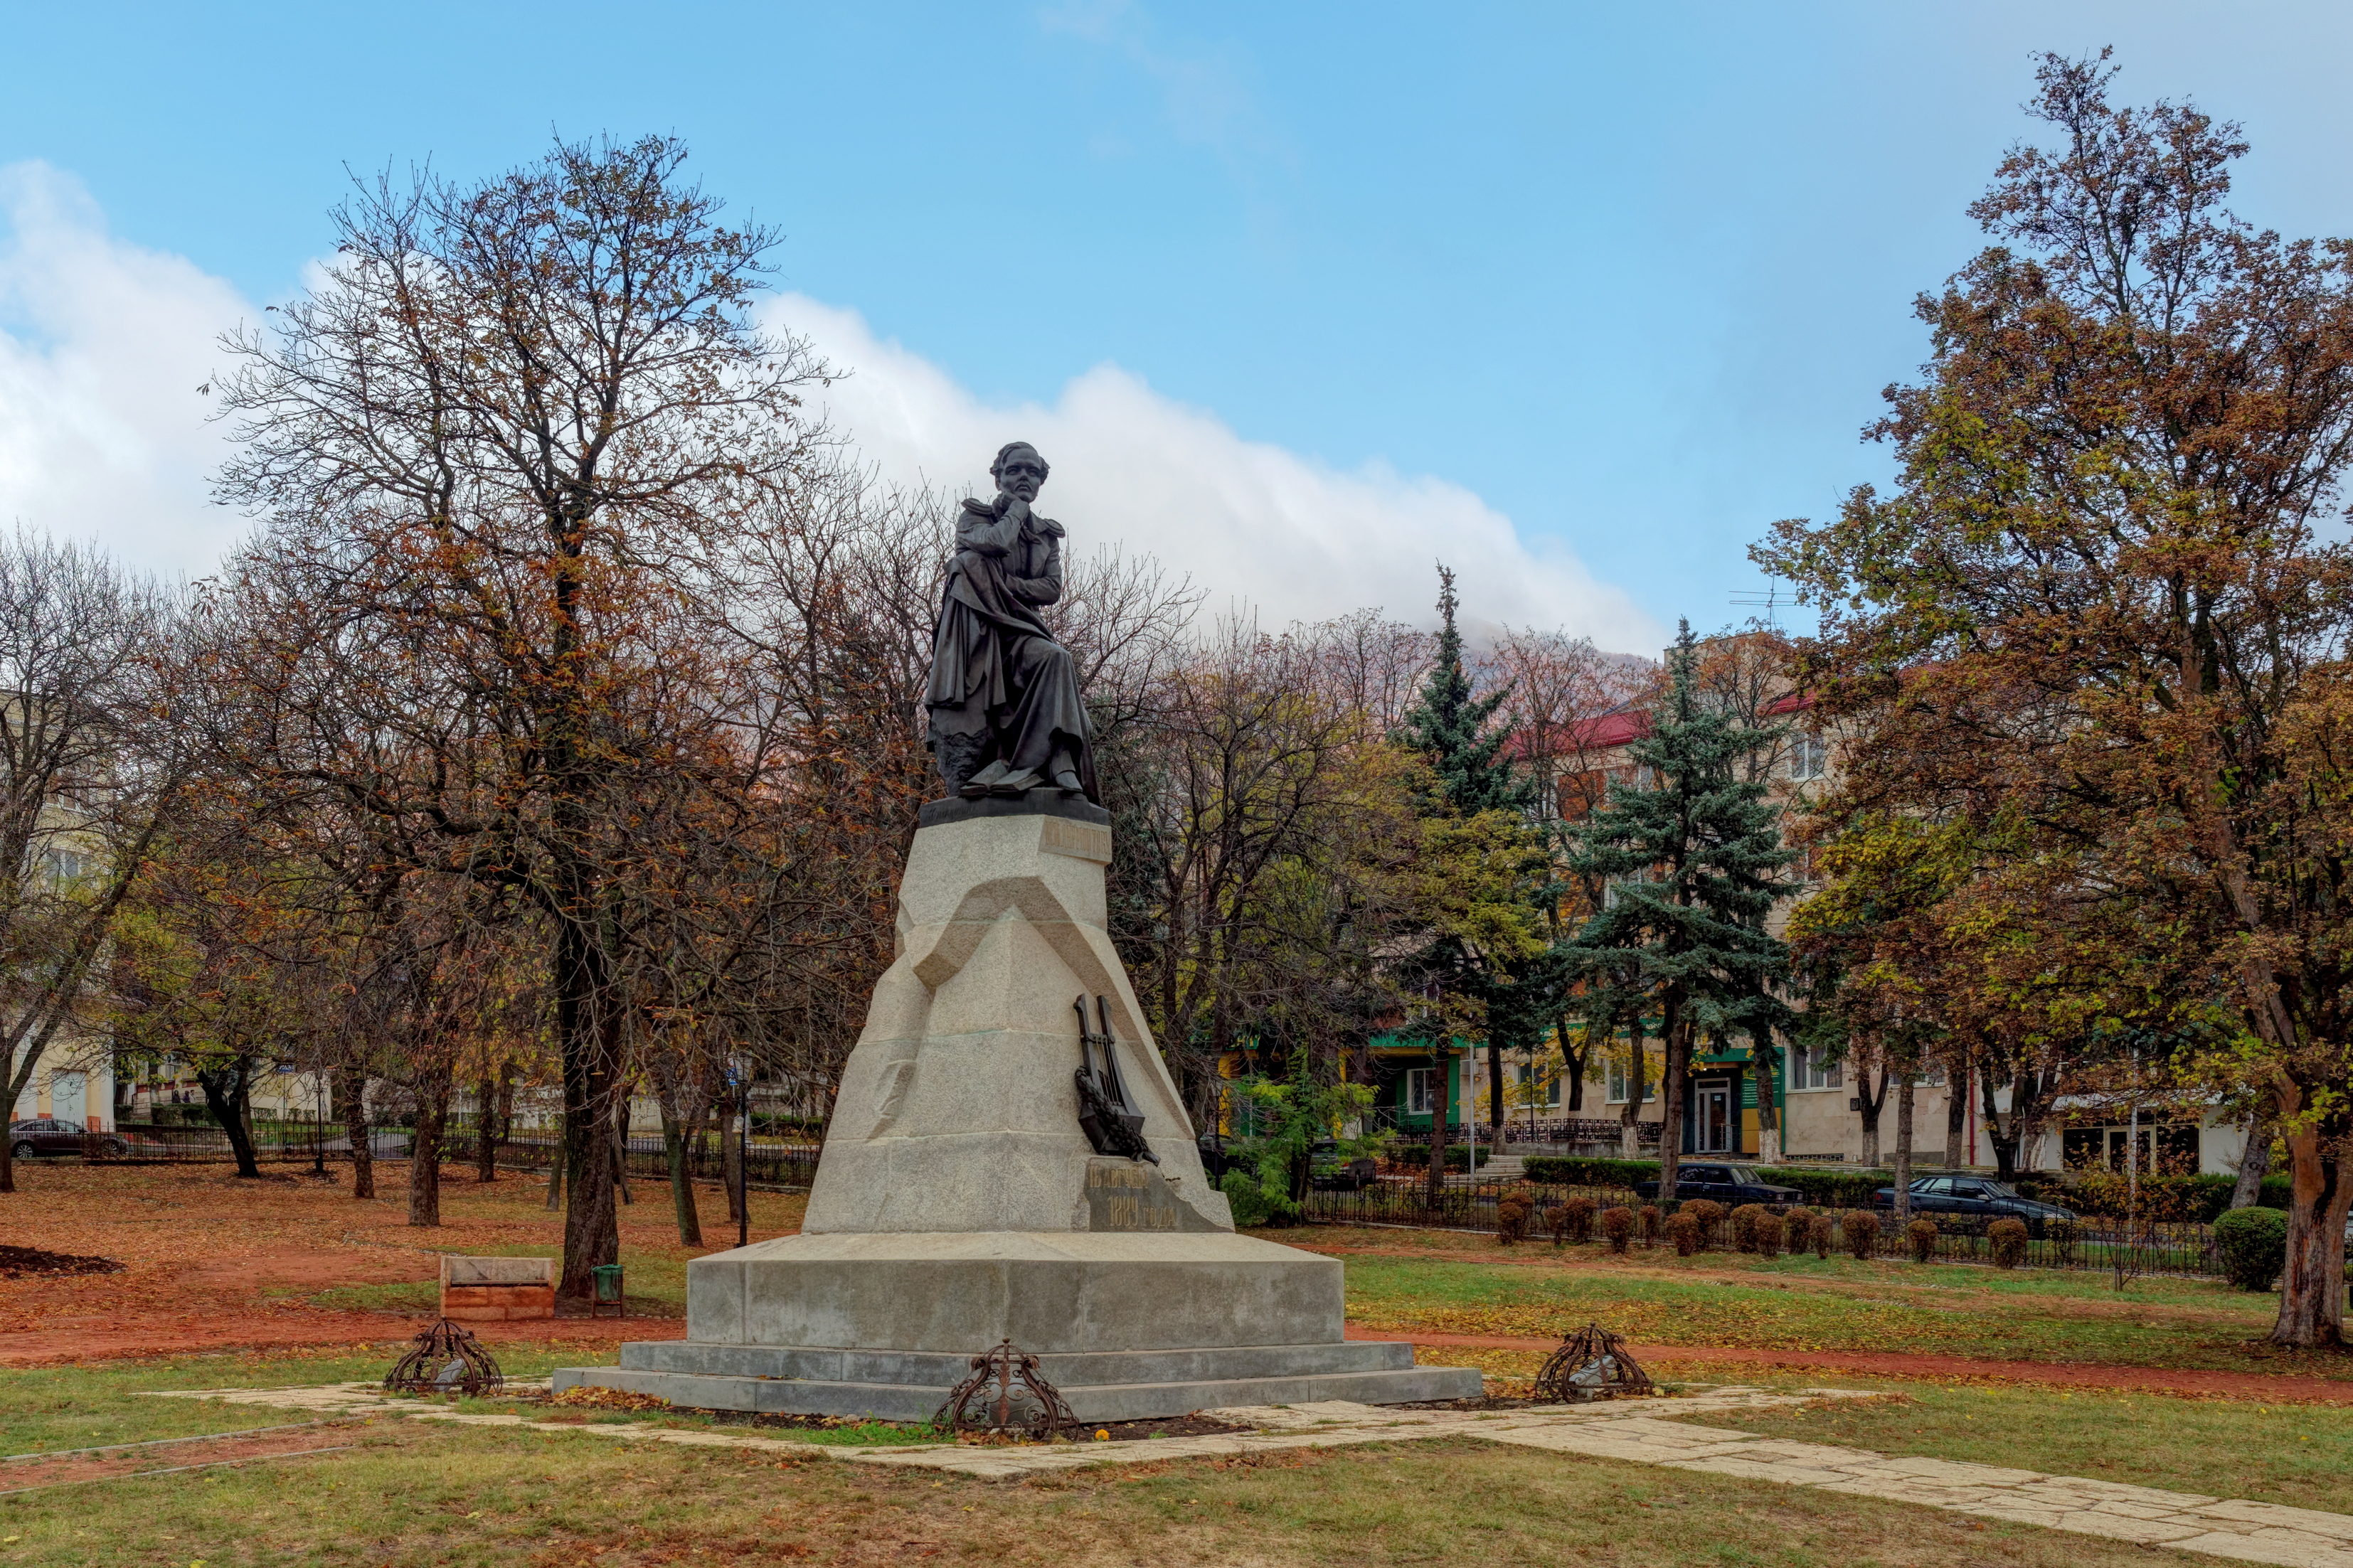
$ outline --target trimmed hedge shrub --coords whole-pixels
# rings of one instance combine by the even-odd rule
[[[1662,1211],[1655,1204],[1642,1205],[1639,1213],[1642,1239],[1646,1248],[1654,1247],[1660,1238],[1662,1220]]]
[[[1632,1210],[1623,1205],[1614,1205],[1600,1215],[1600,1227],[1613,1253],[1625,1254],[1637,1226],[1636,1215]]]
[[[1785,1231],[1784,1217],[1768,1210],[1760,1209],[1752,1226],[1753,1250],[1767,1258],[1777,1257],[1781,1250]]]
[[[1406,1142],[1401,1140],[1391,1143],[1382,1152],[1397,1164],[1427,1171],[1429,1163],[1429,1150],[1427,1142]],[[1464,1145],[1450,1145],[1446,1152],[1446,1169],[1451,1172],[1468,1172],[1470,1168],[1470,1149]]]
[[[1729,1217],[1728,1232],[1733,1248],[1740,1253],[1755,1253],[1757,1249],[1757,1222],[1767,1212],[1762,1205],[1751,1204],[1740,1205],[1733,1209]]]
[[[1911,1220],[1905,1232],[1915,1262],[1924,1264],[1933,1262],[1939,1231],[1934,1221],[1924,1218]]]
[[[1590,1159],[1556,1156],[1531,1155],[1525,1158],[1525,1175],[1531,1182],[1600,1187],[1630,1187],[1641,1182],[1659,1179],[1658,1160]]]
[[[1701,1230],[1697,1218],[1686,1210],[1680,1210],[1664,1220],[1663,1228],[1665,1236],[1673,1244],[1678,1256],[1687,1258],[1692,1256],[1699,1249]]]
[[[2035,1184],[2042,1200],[2055,1203],[2085,1215],[2119,1218],[2131,1212],[2140,1220],[2213,1224],[2228,1211],[2236,1179],[2223,1174],[2168,1175],[2144,1173],[2139,1177],[2137,1207],[2130,1202],[2130,1190],[2126,1173],[2102,1170],[2082,1173],[2067,1184],[2047,1181]],[[2284,1175],[2266,1176],[2259,1192],[2258,1205],[2284,1211],[2289,1202],[2289,1179]],[[2026,1194],[2027,1182],[2021,1179],[2019,1190]]]
[[[1831,1215],[1818,1214],[1812,1216],[1810,1223],[1810,1237],[1818,1258],[1826,1260],[1830,1255],[1835,1240],[1836,1222]]]
[[[1723,1206],[1710,1200],[1702,1199],[1683,1204],[1678,1212],[1690,1215],[1698,1227],[1699,1244],[1703,1248],[1715,1245],[1716,1226],[1724,1219],[1725,1212]]]
[[[1502,1246],[1510,1247],[1524,1239],[1534,1206],[1532,1200],[1525,1194],[1514,1192],[1507,1194],[1497,1204],[1497,1239]]]
[[[1990,1223],[1986,1232],[1994,1263],[2003,1268],[2015,1268],[2024,1260],[2030,1230],[2023,1221],[2014,1217],[2004,1217]]]
[[[2262,1292],[2272,1289],[2284,1267],[2287,1227],[2286,1215],[2278,1210],[2259,1206],[2227,1212],[2214,1222],[2214,1240],[2230,1282],[2244,1290]]]
[[[1827,1208],[1869,1205],[1877,1188],[1890,1184],[1887,1172],[1810,1167],[1759,1167],[1759,1174],[1769,1183],[1799,1189],[1809,1205]],[[1628,1186],[1660,1178],[1658,1160],[1590,1159],[1529,1155],[1525,1162],[1527,1178],[1532,1182],[1589,1186]],[[1702,1156],[1686,1156],[1686,1163]]]
[[[1579,1194],[1566,1199],[1556,1212],[1555,1240],[1556,1246],[1565,1243],[1582,1245],[1591,1240],[1593,1217],[1598,1206],[1594,1199]]]
[[[1852,1256],[1859,1260],[1867,1260],[1875,1255],[1880,1225],[1875,1215],[1867,1210],[1851,1210],[1843,1216],[1842,1228],[1845,1242]]]

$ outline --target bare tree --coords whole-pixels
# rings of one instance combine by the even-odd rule
[[[251,637],[236,674],[242,766],[292,791],[324,792],[391,825],[386,837],[421,870],[488,880],[531,901],[547,942],[554,1033],[563,1071],[568,1193],[563,1293],[580,1298],[618,1250],[611,1162],[603,1142],[625,1084],[607,892],[633,866],[603,806],[615,774],[660,769],[659,744],[616,719],[616,703],[673,658],[643,618],[649,606],[694,595],[712,539],[732,533],[804,459],[796,390],[825,373],[799,343],[763,337],[747,319],[774,232],[721,226],[718,202],[681,178],[682,146],[650,137],[631,144],[559,144],[539,162],[471,187],[427,176],[363,188],[336,216],[338,248],[319,286],[279,310],[274,333],[234,336],[223,400],[244,449],[220,474],[221,499],[263,515],[270,531],[234,574]]]
[[[46,1055],[95,1005],[94,984],[116,918],[151,845],[178,803],[185,769],[176,729],[186,673],[177,662],[178,596],[121,570],[99,552],[20,530],[0,541],[0,1082],[13,1108]],[[15,1191],[8,1141],[0,1139],[0,1191]]]

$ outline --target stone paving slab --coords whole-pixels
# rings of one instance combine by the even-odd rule
[[[172,1391],[153,1396],[209,1399],[326,1413],[369,1414],[638,1442],[776,1452],[897,1468],[944,1470],[996,1481],[1107,1464],[1136,1464],[1452,1436],[1684,1470],[1736,1476],[2286,1568],[2353,1568],[2353,1516],[1939,1458],[1897,1456],[1705,1426],[1686,1418],[1715,1411],[1794,1405],[1831,1397],[1873,1397],[1855,1391],[1809,1389],[1791,1395],[1727,1385],[1690,1396],[1502,1411],[1408,1409],[1335,1401],[1205,1411],[1204,1415],[1249,1430],[1121,1443],[993,1447],[954,1444],[881,1446],[818,1445],[792,1436],[667,1428],[649,1425],[551,1423],[516,1415],[478,1415],[385,1397],[375,1385],[353,1383],[305,1388]]]

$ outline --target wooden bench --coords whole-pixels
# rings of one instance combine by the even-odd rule
[[[510,1321],[554,1318],[554,1261],[548,1258],[442,1256],[440,1272],[440,1315],[456,1321]]]

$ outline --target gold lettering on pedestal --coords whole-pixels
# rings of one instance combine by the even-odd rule
[[[1108,864],[1112,855],[1111,831],[1105,826],[1051,816],[1043,818],[1041,850]]]
[[[1093,1231],[1176,1231],[1182,1228],[1182,1216],[1176,1198],[1155,1166],[1100,1159],[1090,1163],[1085,1183],[1092,1226]]]

